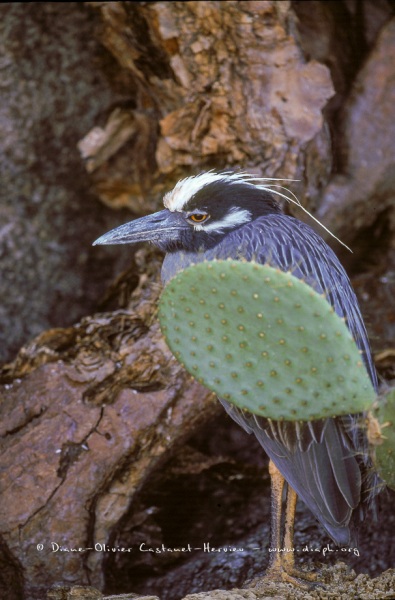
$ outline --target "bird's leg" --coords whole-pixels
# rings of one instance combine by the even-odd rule
[[[279,551],[281,543],[282,499],[285,480],[280,472],[270,459],[268,468],[271,481],[271,529],[270,546],[272,550],[268,567],[268,571],[276,572],[281,570],[281,557]]]
[[[293,548],[295,515],[296,511],[297,495],[294,489],[290,486],[288,486],[286,502],[286,510],[285,521],[284,546],[289,549]],[[283,562],[284,566],[286,566],[287,572],[294,570],[295,560],[294,552],[289,552],[284,555]]]
[[[280,472],[271,460],[269,462],[269,472],[271,479],[271,537],[270,542],[272,550],[269,565],[263,578],[256,582],[258,585],[267,581],[279,581],[288,582],[302,589],[310,589],[300,579],[313,580],[309,578],[312,574],[299,571],[295,568],[294,563],[293,540],[295,511],[297,499],[297,493],[288,485],[285,527],[284,548],[281,547],[282,496],[284,487],[285,480]]]
[[[315,573],[307,572],[300,570],[295,567],[295,553],[293,549],[294,535],[294,528],[297,498],[297,494],[293,488],[288,485],[286,504],[285,526],[284,541],[285,552],[283,553],[282,560],[283,569],[290,575],[310,581],[316,581],[317,577]]]

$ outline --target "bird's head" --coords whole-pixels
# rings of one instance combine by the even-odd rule
[[[128,244],[146,241],[151,242],[165,252],[180,250],[195,251],[208,249],[215,245],[223,236],[262,215],[281,212],[280,208],[265,186],[252,184],[253,178],[244,174],[207,172],[199,175],[180,180],[173,189],[164,196],[165,209],[153,214],[134,220],[114,229],[100,237],[94,244]]]

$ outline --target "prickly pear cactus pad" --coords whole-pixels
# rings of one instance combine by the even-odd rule
[[[229,260],[205,262],[191,266],[177,274],[164,289],[159,304],[159,318],[163,334],[173,354],[197,380],[222,398],[250,412],[273,419],[308,420],[363,411],[373,403],[375,394],[358,349],[344,322],[338,317],[326,299],[315,292],[306,284],[290,274],[256,263]]]
[[[371,439],[373,446],[373,458],[375,466],[380,476],[390,488],[395,489],[395,388],[389,391],[385,396],[378,399],[372,412],[378,431],[378,435]]]

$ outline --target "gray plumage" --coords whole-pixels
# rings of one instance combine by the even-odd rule
[[[294,218],[284,215],[265,186],[253,186],[250,178],[242,175],[208,173],[180,181],[165,197],[164,202],[167,209],[122,226],[100,238],[96,243],[129,243],[149,240],[166,252],[162,270],[162,277],[165,284],[180,270],[192,264],[207,260],[231,258],[269,264],[302,279],[318,293],[324,294],[338,315],[344,319],[360,350],[373,385],[377,391],[377,378],[366,331],[357,301],[348,277],[333,251],[309,226]],[[356,543],[356,525],[363,519],[367,509],[372,506],[380,483],[370,461],[365,433],[361,425],[361,414],[306,423],[298,422],[275,422],[240,410],[224,400],[220,399],[227,413],[249,433],[253,433],[284,477],[310,509],[336,543],[343,546]]]
[[[367,452],[367,443],[359,422],[361,417],[351,416],[308,423],[275,422],[243,412],[233,405],[220,398],[227,413],[249,433],[253,433],[288,482],[307,505],[337,544],[347,546],[355,543],[355,525],[364,518],[364,510],[373,499],[377,484],[377,477],[373,471]],[[167,254],[162,267],[162,278],[165,283],[181,269],[193,263],[209,260],[231,258],[266,263],[285,271],[291,271],[293,275],[305,281],[317,292],[325,295],[339,316],[344,318],[360,350],[374,387],[377,389],[377,379],[366,331],[355,294],[352,289],[349,279],[332,250],[310,227],[294,218],[279,214],[261,217],[230,232],[212,249],[199,253],[182,251]]]

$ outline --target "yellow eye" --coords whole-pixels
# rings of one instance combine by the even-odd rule
[[[196,223],[201,223],[208,219],[209,215],[204,213],[194,213],[196,214],[191,214],[189,217],[190,220]]]

